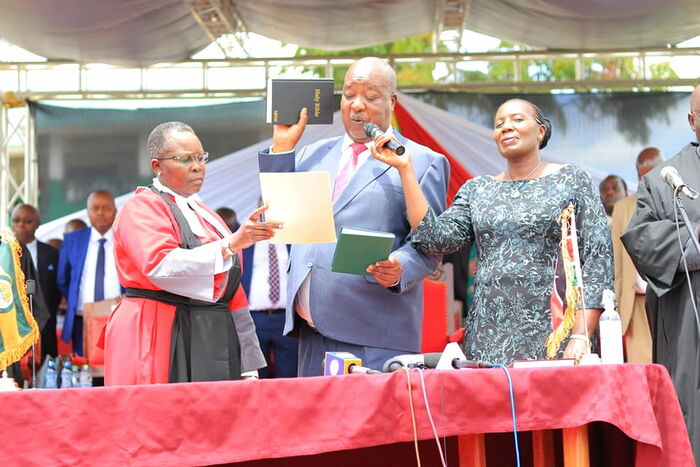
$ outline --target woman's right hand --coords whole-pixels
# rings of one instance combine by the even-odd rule
[[[375,144],[369,146],[373,157],[378,160],[396,168],[400,173],[404,171],[412,168],[412,161],[410,152],[406,152],[400,156],[386,146],[387,143],[392,140],[396,141],[395,139],[382,134],[376,137],[373,142]]]
[[[261,215],[269,208],[267,204],[256,209],[241,225],[238,230],[229,237],[229,247],[233,250],[248,248],[258,241],[264,240],[268,240],[274,236],[276,230],[282,228],[283,223],[278,221],[268,220],[265,222],[257,222]]]

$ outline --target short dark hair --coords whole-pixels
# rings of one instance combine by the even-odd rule
[[[189,132],[194,134],[194,130],[187,124],[179,121],[171,121],[169,122],[161,123],[152,130],[148,138],[147,145],[148,155],[149,159],[157,158],[165,153],[168,147],[169,141],[169,134],[172,132]]]
[[[603,185],[606,181],[611,180],[619,180],[626,194],[628,191],[626,181],[621,176],[612,174],[604,178],[599,185],[599,190],[602,190]]]

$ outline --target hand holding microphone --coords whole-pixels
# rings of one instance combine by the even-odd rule
[[[385,137],[386,141],[385,146],[395,153],[396,155],[400,156],[405,153],[405,147],[396,141],[385,136],[383,131],[375,124],[370,122],[370,123],[365,124],[364,129],[365,134],[370,138],[376,141],[380,137]]]
[[[373,123],[367,123],[364,128],[365,134],[372,139],[374,144],[369,146],[371,153],[374,158],[395,168],[401,172],[405,169],[411,166],[411,159],[410,154],[406,151],[405,147],[389,136],[385,135],[377,125]]]

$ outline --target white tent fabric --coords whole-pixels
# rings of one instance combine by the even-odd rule
[[[0,0],[0,36],[32,52],[53,59],[68,59],[119,64],[141,64],[188,58],[209,43],[204,31],[190,13],[187,0]],[[549,49],[635,48],[675,44],[696,36],[700,30],[700,3],[696,0],[472,0],[467,2],[466,27],[471,30],[518,43]],[[445,3],[437,0],[253,0],[233,0],[233,5],[250,31],[289,43],[327,50],[344,50],[370,46],[433,31],[438,10]]]
[[[420,125],[438,141],[472,176],[476,176],[501,173],[505,168],[505,161],[499,154],[491,137],[491,130],[453,115],[441,109],[419,101],[402,93],[398,98],[404,107]],[[215,209],[224,206],[234,209],[241,220],[256,208],[260,193],[258,177],[258,151],[271,145],[271,138],[220,158],[208,164],[206,178],[200,195],[207,205]],[[308,126],[300,143],[301,146],[322,138],[342,135],[344,131],[340,114],[336,112],[333,125]],[[43,241],[54,238],[61,238],[64,225],[69,219],[80,218],[88,222],[86,210],[82,210],[41,225],[36,234],[39,239]],[[605,174],[585,166],[597,184],[604,178]],[[128,193],[116,198],[117,209],[121,207],[132,194]],[[543,159],[552,162],[565,162],[547,153]]]
[[[204,30],[194,19],[186,2],[182,0],[33,0],[0,0],[0,37],[36,54],[52,59],[67,59],[85,62],[134,65],[185,59],[208,45],[210,41]]]
[[[700,33],[700,3],[696,0],[550,0],[471,0],[467,28],[479,32],[513,42],[549,49],[594,49],[660,47],[681,42],[696,36]]]

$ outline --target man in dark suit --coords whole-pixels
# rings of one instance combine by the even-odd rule
[[[43,295],[49,314],[48,320],[41,332],[41,354],[42,360],[47,355],[57,356],[56,316],[58,308],[62,295],[57,285],[58,258],[59,252],[48,244],[38,241],[35,237],[35,232],[40,224],[39,213],[34,206],[27,204],[21,204],[14,209],[11,216],[12,228],[18,241],[29,251],[38,280],[38,284]]]
[[[297,377],[298,347],[298,340],[284,335],[285,315],[287,300],[286,288],[287,284],[286,271],[288,260],[289,246],[273,244],[268,241],[261,241],[243,250],[243,270],[241,282],[249,302],[249,308],[256,327],[256,331],[261,349],[267,361],[267,367],[259,370],[260,378],[271,377],[268,368],[274,368],[274,377]],[[270,365],[273,357],[275,365]]]
[[[88,216],[91,226],[66,234],[59,254],[58,285],[67,300],[66,316],[61,337],[65,342],[72,341],[73,351],[82,356],[83,334],[83,326],[82,313],[84,304],[116,297],[122,294],[117,275],[113,252],[113,238],[112,227],[116,214],[116,208],[112,194],[105,191],[95,191],[88,197],[87,206]]]
[[[373,158],[368,147],[373,141],[364,132],[365,125],[371,122],[404,145],[412,156],[421,188],[437,214],[444,209],[450,167],[445,157],[403,137],[391,127],[391,117],[397,97],[395,72],[385,61],[374,57],[366,57],[353,64],[345,75],[340,107],[345,130],[345,135],[315,142],[303,148],[296,148],[308,119],[304,108],[296,125],[274,125],[272,147],[260,152],[260,172],[284,172],[327,171],[333,182],[333,210],[336,232],[343,226],[394,233],[395,241],[389,258],[369,266],[365,276],[336,273],[331,268],[335,243],[296,244],[291,247],[285,333],[299,331],[299,376],[322,375],[322,361],[326,351],[348,351],[362,359],[364,366],[381,369],[385,360],[399,354],[420,351],[423,314],[423,279],[438,266],[437,258],[425,256],[410,246],[410,226],[406,218],[402,184],[398,172],[385,163]]]

